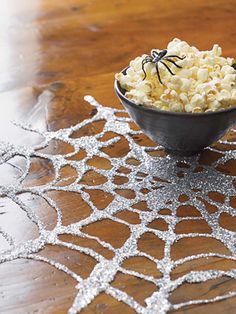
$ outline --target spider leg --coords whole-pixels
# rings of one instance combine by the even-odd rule
[[[164,58],[170,58],[168,57],[174,58],[172,57],[177,58],[180,60],[184,60],[186,57],[187,56],[181,57],[180,57],[176,55],[168,55]]]
[[[158,65],[158,63],[156,63],[156,69],[158,78],[161,84],[163,84],[161,79],[160,76]]]
[[[144,59],[142,62],[142,70],[144,73],[144,77],[143,79],[144,81],[147,76],[147,74],[144,67],[145,64],[150,62],[152,61],[146,60]]]
[[[159,53],[157,51],[153,50],[152,49],[151,53],[154,57],[159,55]]]
[[[175,75],[167,65],[162,61],[160,61],[166,68],[170,74]]]
[[[143,60],[150,59],[152,57],[148,55],[147,54]]]
[[[182,67],[178,65],[172,60],[167,57],[162,59],[170,62],[176,66],[178,68],[182,68]]]

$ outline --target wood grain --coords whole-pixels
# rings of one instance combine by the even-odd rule
[[[215,42],[221,45],[226,56],[236,56],[235,40],[236,36],[235,25],[236,15],[235,0],[188,1],[132,0],[33,0],[7,0],[0,3],[0,101],[1,105],[0,124],[0,138],[19,144],[28,145],[38,143],[39,137],[13,126],[10,121],[15,119],[29,122],[46,130],[56,130],[60,128],[68,127],[94,115],[94,109],[83,100],[84,95],[91,94],[104,105],[121,108],[113,92],[113,84],[114,74],[126,66],[129,60],[155,47],[164,48],[172,38],[179,37],[202,49],[210,49]],[[66,313],[71,305],[76,294],[76,282],[66,275],[50,266],[38,262],[21,259],[0,266],[0,313]],[[20,241],[37,237],[37,231],[26,218],[12,203],[5,199],[0,199],[0,219],[3,226],[13,225],[12,231],[15,237]],[[226,278],[217,281],[191,286],[187,284],[176,290],[171,297],[172,302],[182,302],[186,299],[202,297],[211,297],[233,289],[236,283]],[[48,247],[42,256],[52,257],[76,270],[85,279],[96,263],[92,258],[57,247]],[[78,195],[68,195],[64,193],[52,192],[51,196],[62,208],[65,226],[89,215],[90,210]],[[120,247],[128,237],[129,232],[125,226],[109,221],[104,221],[88,228],[87,232],[92,235],[97,235],[116,247]],[[118,273],[112,286],[125,290],[142,304],[145,298],[154,293],[155,287],[151,284]],[[133,309],[102,293],[82,313],[133,313]],[[176,245],[172,252],[174,258],[181,257],[200,251],[209,252],[213,246],[221,253],[229,253],[216,241],[199,241],[194,247],[191,241],[185,240]],[[199,314],[206,311],[229,314],[236,312],[236,298],[210,305],[196,306],[178,311],[178,313]],[[172,275],[174,279],[190,269],[230,269],[236,266],[221,259],[210,259],[206,262],[198,261],[176,269]],[[42,165],[42,160],[36,159],[25,183],[30,184],[41,184],[51,180],[53,173],[50,163]],[[54,227],[55,218],[46,205],[30,196],[25,196],[28,203],[39,214],[49,229]],[[143,250],[160,257],[163,253],[163,242],[148,234],[138,242]],[[123,267],[154,274],[157,278],[160,274],[149,261],[128,260]],[[113,257],[112,252],[99,246],[96,241],[86,241],[64,237],[62,241],[68,241],[91,247],[109,259]],[[56,95],[46,108],[35,108],[36,98],[46,88]],[[201,167],[195,171],[203,171],[204,167],[218,159],[220,155],[205,151],[200,158]],[[107,148],[107,153],[113,156],[121,156],[127,153],[127,143],[123,140],[111,149]],[[109,195],[95,194],[91,196],[99,209],[103,209],[111,200]],[[15,172],[11,167],[5,167],[0,174],[0,184],[10,181]],[[94,124],[92,128],[80,130],[74,137],[98,133],[102,125]],[[50,144],[48,152],[59,151],[68,152],[71,148],[59,142]],[[89,161],[100,169],[109,169],[110,165],[109,160],[97,158]],[[88,184],[105,179],[89,172],[83,179]],[[235,175],[235,161],[224,165],[220,170]],[[235,231],[234,221],[222,216],[222,225]],[[190,226],[187,222],[177,226],[177,232],[188,233]],[[122,219],[139,223],[138,217],[123,213]],[[195,208],[178,208],[179,215],[184,217],[186,210],[195,214]],[[152,227],[166,230],[165,220],[160,220]],[[153,145],[148,138],[135,138],[139,144]],[[132,199],[132,191],[119,190],[120,194]],[[63,169],[63,177],[73,176],[72,169]],[[195,231],[206,232],[204,223],[195,226]],[[223,195],[210,195],[220,203],[225,200]],[[162,215],[171,214],[167,207],[162,210]],[[179,167],[179,175],[184,176],[184,167]],[[140,210],[147,210],[144,204],[138,204]],[[122,182],[122,176],[116,178],[117,182]],[[78,155],[75,159],[80,160],[84,156]],[[120,173],[124,173],[128,170],[124,167]],[[76,211],[76,207],[83,208],[80,212]],[[163,151],[160,156],[166,156]],[[228,147],[221,147],[222,151]]]

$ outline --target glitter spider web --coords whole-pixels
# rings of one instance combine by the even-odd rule
[[[152,148],[138,144],[133,137],[142,134],[141,130],[134,131],[130,126],[131,119],[117,115],[126,111],[102,106],[90,96],[86,96],[85,100],[91,104],[97,111],[93,117],[85,120],[72,127],[52,132],[42,132],[26,125],[21,125],[22,129],[39,134],[44,138],[42,143],[34,147],[27,147],[4,143],[0,143],[0,165],[8,164],[19,169],[19,175],[14,182],[8,185],[0,185],[0,197],[9,199],[19,206],[21,210],[25,211],[28,217],[38,228],[39,236],[35,239],[16,244],[12,236],[0,226],[0,234],[6,241],[10,248],[0,252],[0,263],[22,258],[45,262],[64,272],[76,280],[78,292],[68,313],[73,314],[81,311],[97,296],[103,292],[128,305],[138,313],[166,313],[171,310],[176,310],[189,305],[210,303],[236,296],[235,290],[211,299],[191,300],[177,304],[171,304],[169,298],[173,291],[185,283],[199,283],[225,276],[236,279],[236,269],[226,270],[191,271],[173,280],[169,274],[178,266],[182,265],[186,262],[202,258],[217,257],[227,260],[236,261],[236,248],[235,244],[236,232],[225,229],[219,224],[220,214],[227,213],[234,217],[236,213],[230,202],[230,198],[235,196],[234,179],[233,175],[223,173],[217,170],[219,166],[236,159],[236,150],[221,151],[216,148],[209,148],[212,152],[221,153],[221,157],[210,166],[206,166],[204,172],[195,171],[199,165],[197,157],[181,158],[181,162],[189,165],[183,169],[184,177],[178,176],[179,168],[175,165],[180,160],[175,157],[153,157],[150,152],[161,151],[161,147]],[[88,277],[84,279],[63,264],[37,254],[49,244],[68,248],[93,257],[97,263]],[[61,209],[46,193],[50,191],[62,191],[78,193],[89,206],[92,212],[88,217],[67,226],[63,226]],[[229,251],[228,255],[215,252],[201,253],[172,260],[171,255],[172,246],[183,239],[196,237],[216,239],[221,242]],[[110,243],[82,231],[83,227],[104,219],[108,219],[128,227],[130,231],[129,237],[121,247],[115,249]],[[127,293],[111,285],[118,272],[127,275],[131,275],[154,284],[159,289],[145,300],[146,306],[142,305]],[[32,160],[36,157],[50,161],[55,171],[55,178],[44,185],[25,187],[24,181],[29,173]],[[35,212],[20,199],[19,194],[28,193],[41,198],[56,212],[57,222],[53,230],[48,230]],[[122,264],[127,259],[140,256],[146,258],[154,263],[163,276],[159,278],[124,268]],[[59,240],[60,234],[67,234],[95,240],[104,248],[108,248],[115,254],[111,261],[92,249]],[[152,234],[164,243],[163,258],[159,259],[141,250],[138,246],[139,239],[146,233]],[[175,233],[176,225],[182,221],[205,221],[212,231],[208,233]],[[96,208],[90,197],[89,191],[98,189],[111,194],[114,198],[107,207],[102,210]],[[53,139],[69,144],[74,148],[75,152],[55,155],[39,152],[50,144]],[[122,137],[128,141],[129,151],[124,157],[111,157],[101,149],[113,146]],[[83,127],[104,119],[105,123],[102,132],[73,139],[71,135]],[[178,207],[182,204],[179,200],[180,195],[187,195],[184,205],[193,205],[200,214],[196,217],[186,215],[181,217],[177,215]],[[91,170],[95,170],[99,174],[107,178],[107,182],[97,185],[88,185],[82,181],[83,176]],[[66,182],[61,186],[57,183],[63,181],[60,175],[60,170],[66,166],[71,166],[77,173],[76,179],[71,183]],[[112,169],[97,169],[86,162],[95,156],[106,158],[111,162]],[[139,215],[140,223],[132,224],[114,215],[123,211],[128,211]],[[128,182],[117,185],[113,182],[116,175],[127,177],[118,171],[121,166],[129,169]],[[159,218],[163,219],[169,227],[164,231],[150,227],[150,223]],[[224,202],[221,206],[208,196],[213,190],[226,196]],[[16,155],[25,158],[25,170],[18,167],[11,162]],[[118,189],[127,189],[136,193],[134,198],[128,199],[118,193]],[[79,161],[68,159],[82,150],[86,151],[86,157]],[[143,212],[133,206],[140,202],[146,202],[149,210]],[[216,212],[210,214],[204,205],[204,201],[219,208]],[[113,132],[118,135],[105,141],[100,140],[106,132]],[[168,207],[172,213],[164,216],[160,214],[160,210],[170,201]],[[232,146],[236,143],[220,140],[219,144]],[[139,161],[139,165],[126,163],[130,158]],[[149,190],[147,194],[143,194],[143,189]],[[40,96],[44,97],[45,92]]]

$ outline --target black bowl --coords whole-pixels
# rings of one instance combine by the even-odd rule
[[[125,90],[121,88],[119,83],[116,79],[114,85],[116,94],[131,117],[144,133],[155,142],[163,146],[169,154],[170,153],[181,156],[190,156],[200,152],[205,147],[210,145],[226,134],[229,129],[236,123],[236,107],[221,111],[202,113],[178,113],[148,108],[140,104],[139,106],[125,97]],[[125,74],[127,69],[126,67],[122,72]]]

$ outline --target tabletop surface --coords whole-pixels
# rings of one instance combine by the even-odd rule
[[[0,163],[0,186],[9,187],[7,192],[2,187],[0,202],[0,253],[7,249],[11,240],[5,241],[8,233],[15,241],[16,248],[30,240],[35,241],[39,236],[38,226],[33,221],[35,212],[48,231],[53,230],[57,221],[56,212],[43,198],[25,187],[43,186],[53,180],[55,165],[49,159],[33,156],[28,174],[24,180],[24,193],[20,192],[13,197],[15,190],[11,185],[23,164],[19,152],[22,145],[30,148],[40,144],[41,135],[14,125],[12,121],[24,122],[44,132],[51,132],[68,128],[87,119],[91,122],[71,131],[70,138],[75,139],[87,136],[91,139],[102,132],[106,118],[94,120],[97,110],[90,97],[84,100],[84,95],[91,95],[99,103],[109,108],[123,109],[113,91],[114,74],[126,66],[131,59],[154,48],[164,48],[171,39],[178,37],[201,49],[210,49],[216,42],[222,47],[224,55],[236,57],[235,28],[236,13],[234,0],[189,1],[131,0],[127,1],[85,0],[9,0],[1,3],[0,16],[1,47],[0,52],[0,97],[1,103],[0,126],[0,139],[12,143],[18,152],[16,160]],[[67,313],[80,293],[77,277],[55,267],[47,261],[52,260],[64,266],[84,280],[90,276],[98,262],[90,251],[76,250],[76,246],[91,249],[104,261],[111,261],[130,236],[129,225],[138,226],[141,218],[149,209],[144,199],[149,197],[149,189],[142,188],[142,201],[134,203],[134,190],[124,187],[133,170],[139,177],[138,183],[148,174],[134,171],[141,164],[138,159],[130,158],[125,166],[120,167],[112,178],[118,196],[123,207],[115,215],[114,220],[102,217],[80,229],[91,237],[74,234],[72,229],[60,229],[57,244],[51,240],[38,251],[29,254],[3,255],[0,266],[0,313]],[[229,143],[214,144],[212,149],[206,149],[198,158],[196,168],[186,161],[171,162],[171,169],[175,169],[178,180],[184,187],[189,173],[200,174],[205,178],[195,190],[198,199],[212,218],[225,205],[225,211],[218,215],[219,225],[227,231],[228,241],[235,239],[236,225],[233,209],[236,209],[235,176],[236,160],[232,157],[217,165],[226,152],[234,149],[235,133],[231,132],[227,138]],[[147,254],[126,259],[109,284],[132,297],[143,309],[146,305],[145,300],[158,290],[148,275],[160,280],[164,274],[148,256],[161,260],[164,253],[163,241],[153,232],[144,233],[139,240],[139,249]],[[181,264],[171,272],[171,280],[181,278],[191,271],[203,271],[214,269],[226,272],[236,268],[236,260],[223,257],[232,254],[226,246],[210,236],[184,237],[173,246],[172,257],[179,260],[189,255],[216,252],[216,256],[191,260]],[[127,155],[130,150],[126,137],[121,135],[118,141],[102,148],[107,157],[95,156],[86,161],[94,170],[85,171],[78,183],[86,187],[92,203],[101,213],[114,199],[114,195],[97,187],[109,180],[96,169],[107,171],[115,165],[115,160]],[[181,217],[175,230],[176,234],[198,233],[211,235],[212,230],[199,213],[195,200],[189,199],[187,193],[169,195],[165,205],[160,208],[158,219],[152,221],[149,227],[164,233],[171,224],[171,202],[178,204],[177,216]],[[198,283],[184,282],[168,296],[171,304],[178,304],[192,300],[210,299],[235,290],[235,278],[224,275]],[[46,195],[62,210],[62,226],[72,226],[90,215],[91,209],[81,193],[60,189],[48,189]],[[136,313],[132,307],[120,301],[113,294],[115,290],[100,289],[82,310],[82,313]],[[208,311],[216,313],[236,313],[236,299],[234,297],[209,304],[190,304],[178,309],[170,308],[170,312],[194,314]],[[209,191],[207,199],[201,197],[201,188],[208,181],[204,174],[219,171],[232,185],[230,196],[216,191]],[[140,133],[134,123],[129,121],[133,134],[133,140],[141,147],[148,147],[148,152],[163,164],[170,162],[163,149],[155,150],[155,144]],[[61,141],[58,134],[39,152],[53,156],[70,154],[73,150],[72,142]],[[56,187],[66,187],[74,181],[80,170],[60,163],[60,179]],[[87,155],[85,150],[81,149],[74,155],[67,159],[79,162]],[[118,135],[113,132],[105,132],[101,141],[108,141]],[[161,184],[170,183],[163,177],[156,177],[156,194]],[[123,112],[111,111],[118,117],[129,117]],[[142,273],[146,277],[138,278],[137,273]],[[65,244],[75,244],[74,250]],[[127,210],[130,203],[135,210]],[[123,269],[134,271],[126,274]],[[37,254],[38,261],[31,255]],[[15,150],[9,146],[8,152]]]

